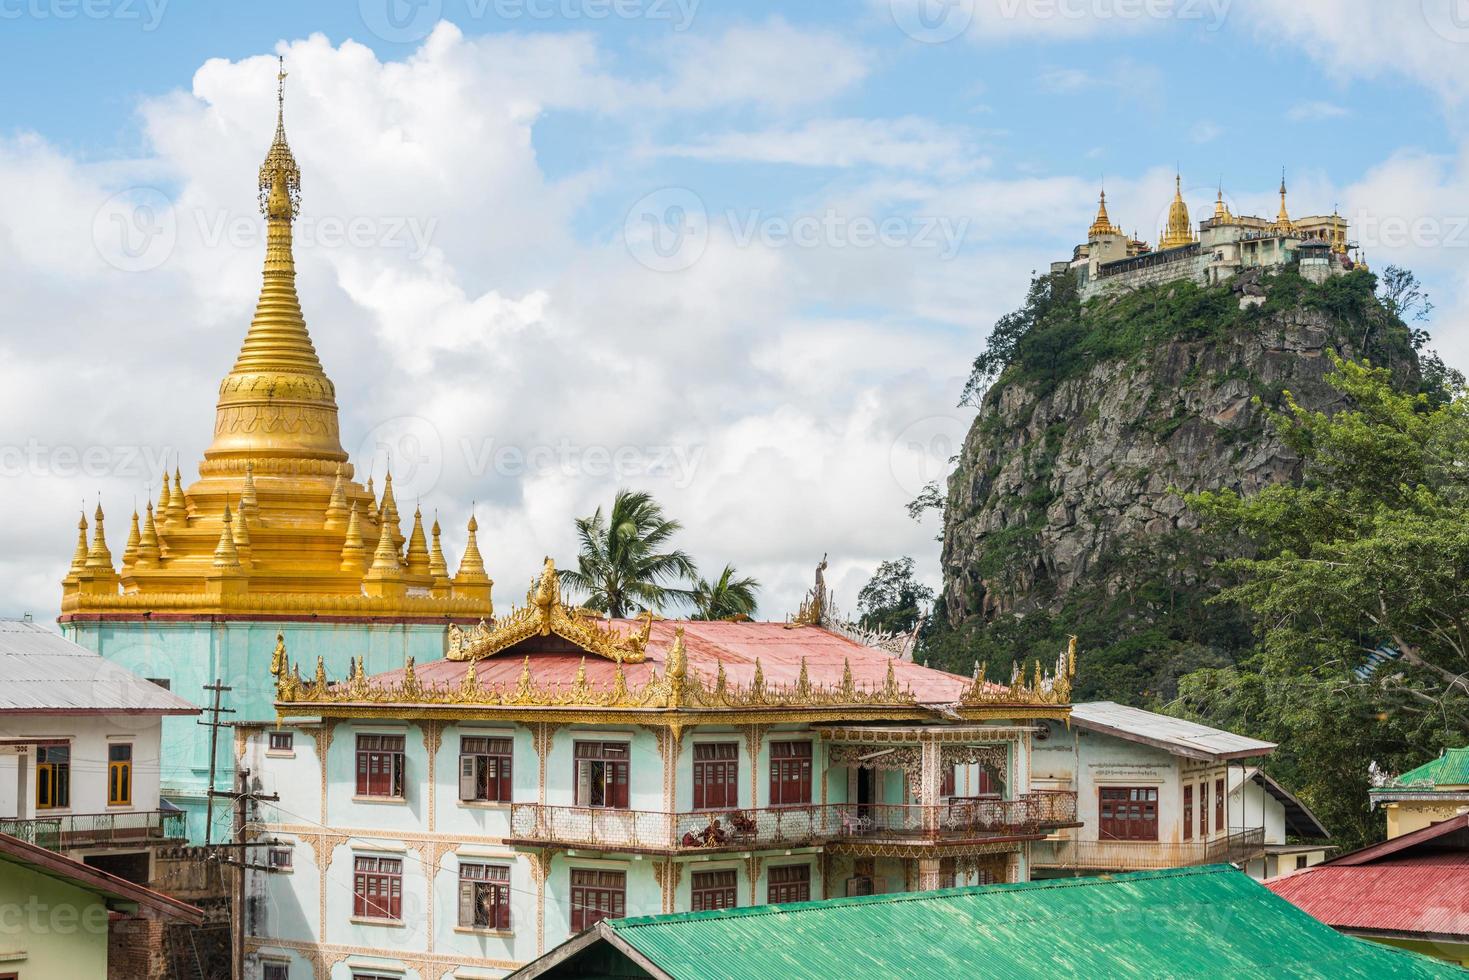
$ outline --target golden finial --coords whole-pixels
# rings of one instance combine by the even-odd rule
[[[1196,240],[1192,227],[1187,206],[1182,197],[1181,190],[1181,174],[1175,173],[1175,196],[1169,207],[1167,224],[1160,237],[1159,249],[1164,250],[1193,244]]]
[[[214,553],[213,566],[218,569],[239,570],[241,566],[232,531],[232,515],[227,502],[224,508],[220,538]]]
[[[68,575],[69,578],[74,576],[86,567],[89,551],[87,536],[88,524],[85,517],[85,509],[82,510],[77,526],[78,532],[77,541]]]
[[[105,568],[112,571],[112,557],[105,540],[104,519],[103,510],[99,501],[94,513],[93,538],[87,555],[86,568]]]
[[[366,512],[365,516],[368,522],[374,526],[378,525],[379,519],[379,513],[374,486],[374,478],[369,476],[366,486],[367,495],[368,499]]]
[[[348,508],[345,490],[345,481],[343,469],[343,464],[339,462],[336,466],[334,483],[325,513],[324,526],[326,530],[338,530],[343,528],[348,515]]]
[[[139,542],[139,561],[144,564],[157,563],[161,557],[161,546],[157,531],[153,504],[150,499],[145,506],[145,516]]]
[[[250,558],[251,544],[245,513],[246,509],[245,504],[242,497],[237,518],[233,525],[233,539],[242,565],[247,564]]]
[[[351,572],[360,575],[366,570],[367,556],[358,513],[357,504],[354,500],[350,511],[340,565],[340,571]]]
[[[431,578],[431,558],[427,547],[420,507],[415,507],[413,526],[409,538],[406,558],[408,573],[416,578],[425,579]]]
[[[169,478],[168,472],[165,466],[162,476],[162,481],[157,510],[157,517],[160,522],[167,522],[171,498]]]
[[[130,530],[125,545],[122,562],[124,568],[130,568],[136,561],[140,552],[141,535],[139,519],[139,514],[134,506],[131,518]]]
[[[273,651],[270,669],[272,676],[281,677],[287,670],[288,664],[286,649],[283,633],[278,631],[276,646]]]
[[[172,526],[187,526],[187,498],[182,487],[180,470],[176,465],[173,476],[173,484],[169,502],[168,515],[168,523]]]
[[[765,692],[765,682],[761,660],[757,657],[755,661],[755,667],[750,690],[752,694],[756,696],[763,696]]]
[[[1105,190],[1101,189],[1099,197],[1099,207],[1096,217],[1088,230],[1088,240],[1093,241],[1103,235],[1122,235],[1122,230],[1111,222],[1106,206]]]
[[[849,658],[844,658],[844,663],[841,687],[844,700],[849,700],[855,696],[856,689],[853,675],[850,666]]]
[[[301,183],[299,167],[289,147],[284,126],[284,81],[287,76],[280,56],[278,72],[278,116],[275,136],[259,174],[260,205],[262,213],[272,219],[292,220],[299,212]]]
[[[530,658],[527,654],[523,661],[522,670],[517,681],[516,696],[518,700],[528,700],[532,694],[530,666]]]
[[[893,661],[889,658],[883,690],[883,696],[885,700],[896,700],[899,694],[899,690],[896,679],[894,665]]]
[[[464,554],[459,568],[454,580],[454,586],[459,587],[467,585],[481,585],[489,581],[482,556],[477,544],[478,523],[476,517],[472,514],[467,525],[468,535]]]
[[[436,515],[432,527],[432,543],[429,570],[433,580],[433,590],[436,595],[447,594],[450,586],[447,564],[441,545],[441,529]]]
[[[404,539],[400,527],[400,521],[392,486],[392,476],[390,468],[386,473],[381,505],[379,509],[379,519],[382,524],[390,528],[395,546],[401,546]]]
[[[1286,233],[1294,231],[1294,226],[1289,216],[1286,203],[1287,191],[1285,176],[1286,172],[1283,165],[1281,181],[1279,189],[1280,206],[1274,228],[1277,232]]]
[[[371,570],[377,572],[397,573],[401,571],[401,561],[399,553],[394,542],[390,524],[384,520],[380,526],[378,543],[374,555]]]

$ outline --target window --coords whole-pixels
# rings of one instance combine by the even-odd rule
[[[108,806],[131,805],[131,782],[132,744],[109,744],[108,749]]]
[[[357,764],[356,793],[360,796],[402,798],[405,760],[404,753],[405,737],[400,735],[364,735],[357,735],[356,760]]]
[[[692,876],[692,912],[708,911],[735,907],[737,903],[737,874],[734,869],[713,871],[694,872]]]
[[[459,780],[460,800],[509,803],[512,798],[512,766],[513,744],[510,737],[463,737],[461,741]]]
[[[1307,867],[1308,861],[1308,855],[1303,854],[1295,856],[1295,869],[1299,870]]]
[[[289,980],[289,965],[285,963],[275,962],[266,962],[262,964],[262,980]]]
[[[394,919],[401,919],[402,871],[402,859],[359,856],[354,861],[354,915],[360,917]]]
[[[1193,836],[1193,785],[1184,785],[1183,790],[1183,840],[1190,840]]]
[[[623,742],[575,742],[574,747],[576,790],[576,806],[627,809],[629,805],[629,745]]]
[[[714,809],[732,809],[738,807],[738,744],[734,742],[696,743],[694,747],[693,780],[693,806],[695,810]]]
[[[510,868],[503,865],[461,864],[459,874],[459,923],[460,927],[505,930],[511,929],[510,892]]]
[[[1103,787],[1099,789],[1100,827],[1100,837],[1104,840],[1125,840],[1158,841],[1157,806],[1158,792],[1157,788],[1137,787]]]
[[[770,806],[809,805],[811,801],[812,745],[809,741],[796,742],[775,742],[771,743],[770,790]]]
[[[810,901],[810,865],[790,865],[770,868],[768,887],[768,902],[772,904]]]
[[[1214,823],[1216,832],[1226,831],[1226,807],[1227,795],[1225,791],[1225,782],[1223,778],[1215,780],[1215,793],[1214,804],[1215,808]]]
[[[276,732],[274,731],[269,733],[269,751],[286,752],[293,751],[293,733],[289,732]]]
[[[1199,783],[1199,831],[1200,837],[1207,837],[1208,833],[1208,786],[1207,782]]]
[[[571,874],[571,926],[573,933],[578,933],[605,919],[622,918],[625,914],[626,877],[624,872],[581,869],[572,869]]]
[[[956,795],[957,771],[957,766],[950,765],[943,770],[941,781],[940,797],[951,797]]]
[[[943,889],[956,887],[957,879],[957,864],[955,858],[941,858],[938,879],[938,888]]]
[[[69,808],[70,745],[50,745],[37,747],[36,764],[37,774],[36,803],[37,809]]]
[[[144,678],[149,682],[158,686],[165,690],[171,690],[171,678],[161,678],[151,677],[149,678]]]
[[[274,869],[289,869],[293,867],[293,850],[288,847],[273,847],[268,850],[268,865]]]

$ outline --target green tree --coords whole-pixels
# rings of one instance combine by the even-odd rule
[[[1354,843],[1374,835],[1376,823],[1366,809],[1367,765],[1372,760],[1391,770],[1412,765],[1469,736],[1469,400],[1461,387],[1439,397],[1399,390],[1388,371],[1338,359],[1329,380],[1351,407],[1331,415],[1305,411],[1287,396],[1285,410],[1272,416],[1277,430],[1300,454],[1305,468],[1301,485],[1274,485],[1248,497],[1226,490],[1189,498],[1208,525],[1253,542],[1255,554],[1226,561],[1222,570],[1233,577],[1216,599],[1249,608],[1261,625],[1261,649],[1245,670],[1208,671],[1186,677],[1180,691],[1185,706],[1214,720],[1241,719],[1249,730],[1284,743],[1302,776],[1298,786],[1310,803],[1338,816],[1337,830]]]
[[[896,633],[911,631],[934,596],[933,589],[918,582],[914,575],[915,562],[910,556],[882,562],[871,579],[863,586],[858,595],[858,608],[861,624],[864,628]]]
[[[749,619],[754,617],[758,603],[757,594],[760,584],[753,577],[739,577],[733,565],[726,564],[718,577],[712,581],[701,577],[695,582],[692,592],[694,611],[692,618],[698,620]]]
[[[586,607],[621,618],[645,609],[659,612],[668,602],[691,601],[694,593],[677,585],[697,577],[696,565],[685,551],[670,548],[670,541],[681,528],[680,522],[666,518],[660,505],[646,492],[618,490],[609,514],[605,516],[600,506],[593,515],[574,521],[580,541],[577,569],[563,571],[560,578],[567,585],[586,594]]]

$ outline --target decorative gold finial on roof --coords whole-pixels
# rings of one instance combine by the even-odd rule
[[[1197,241],[1192,228],[1187,206],[1182,197],[1181,190],[1181,174],[1175,174],[1175,196],[1169,207],[1167,224],[1160,237],[1159,249],[1164,250],[1188,245]]]
[[[301,177],[299,167],[289,147],[284,126],[284,81],[288,74],[284,71],[283,56],[278,57],[278,119],[274,138],[259,173],[260,204],[262,213],[271,218],[293,219],[299,212]]]
[[[104,519],[103,510],[99,502],[95,510],[92,542],[87,555],[86,568],[105,568],[112,571],[112,556],[105,540]]]
[[[135,506],[131,516],[131,523],[128,537],[126,541],[122,559],[123,568],[129,568],[136,562],[140,548],[141,535],[138,513]]]
[[[431,575],[431,559],[427,547],[422,518],[421,508],[416,506],[412,528],[408,540],[406,559],[408,572],[417,579],[428,579]]]
[[[1224,201],[1222,195],[1222,182],[1216,192],[1216,201],[1213,218],[1216,224],[1229,224],[1233,222],[1234,218]]]
[[[87,538],[88,523],[85,518],[84,508],[80,515],[77,526],[78,532],[76,545],[67,578],[71,579],[86,567],[89,550]]]
[[[367,556],[356,502],[354,501],[350,509],[341,561],[340,570],[344,572],[352,572],[360,575],[367,570]]]
[[[1282,233],[1294,232],[1295,227],[1289,216],[1286,203],[1287,191],[1285,176],[1285,168],[1282,166],[1282,175],[1279,189],[1280,205],[1277,217],[1273,227],[1275,231]]]
[[[451,591],[451,583],[440,539],[441,529],[436,516],[432,526],[432,545],[430,555],[429,571],[433,581],[432,590],[434,595],[449,595]]]
[[[173,483],[169,501],[167,516],[167,523],[171,526],[179,526],[186,527],[188,517],[187,498],[181,484],[181,472],[176,465],[173,476]]]
[[[161,558],[161,544],[158,537],[153,504],[151,500],[146,504],[144,521],[140,537],[138,561],[143,564],[156,564]]]
[[[394,542],[390,524],[385,521],[380,524],[379,537],[375,552],[371,571],[397,574],[402,568],[400,555]]]
[[[1105,190],[1102,189],[1099,196],[1099,207],[1096,217],[1088,230],[1088,241],[1094,241],[1102,235],[1119,235],[1123,234],[1119,227],[1112,223],[1108,214],[1106,206]]]
[[[223,513],[221,531],[219,541],[215,550],[213,565],[215,569],[239,570],[241,566],[232,531],[232,518],[230,506],[226,502]]]
[[[477,536],[478,526],[476,517],[472,514],[467,526],[468,534],[464,555],[454,581],[456,588],[484,583],[489,581],[483,559],[477,544]]]
[[[254,518],[258,516],[259,510],[257,495],[254,479],[254,470],[253,461],[247,460],[245,466],[245,473],[240,496],[239,510],[242,526],[247,518]]]
[[[328,503],[325,515],[324,526],[326,530],[338,530],[344,527],[348,516],[348,510],[343,469],[342,463],[338,463],[336,467],[335,480]]]

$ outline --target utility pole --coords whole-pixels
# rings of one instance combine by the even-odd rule
[[[197,724],[211,728],[210,741],[208,786],[206,807],[205,846],[210,846],[212,839],[212,826],[213,804],[216,789],[217,743],[219,729],[230,725],[220,722],[220,713],[234,713],[233,709],[221,708],[221,693],[232,691],[232,687],[221,684],[220,679],[216,678],[213,684],[204,686],[203,690],[214,693],[210,721],[198,721]]]
[[[235,869],[235,890],[234,913],[231,917],[232,938],[231,975],[234,980],[244,980],[244,944],[247,923],[246,898],[247,870],[273,871],[269,864],[256,864],[249,859],[248,848],[269,846],[280,842],[274,840],[248,841],[244,840],[247,822],[246,803],[275,802],[279,800],[279,794],[261,794],[252,792],[249,787],[250,769],[236,768],[236,789],[232,791],[209,790],[211,803],[214,797],[230,798],[233,802],[232,841],[229,846],[239,849],[239,859],[222,858],[219,863]]]

